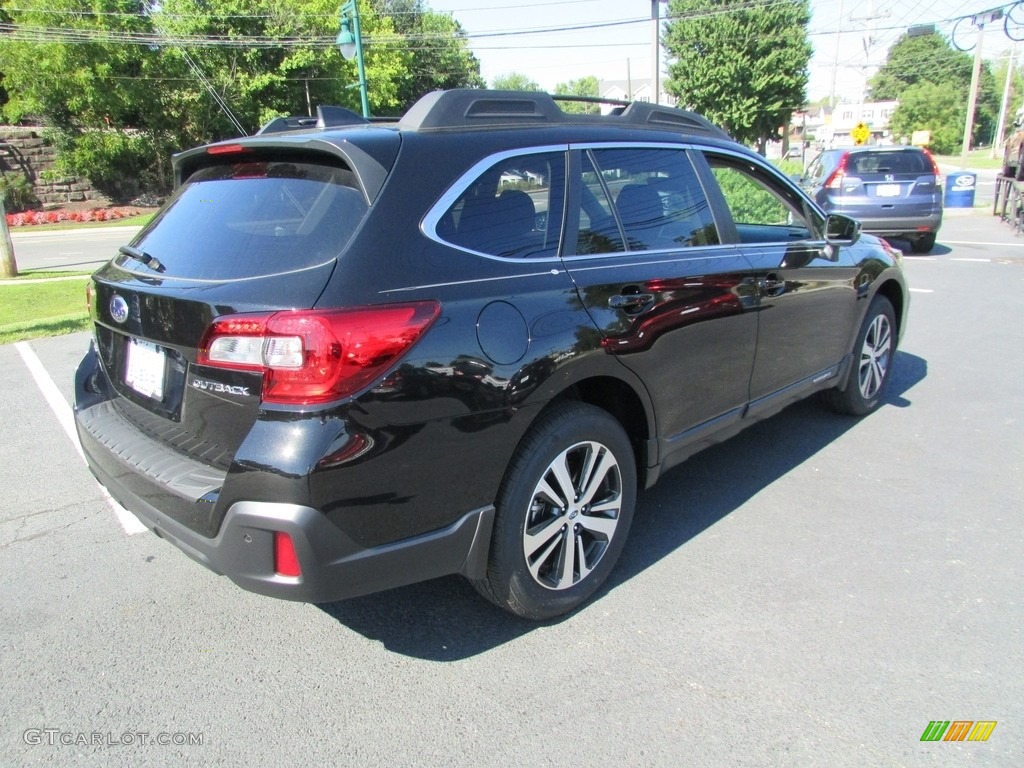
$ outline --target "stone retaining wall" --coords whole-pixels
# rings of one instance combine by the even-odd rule
[[[0,170],[7,172],[21,172],[32,183],[36,196],[45,208],[56,208],[71,205],[100,207],[110,205],[110,200],[99,192],[85,179],[64,179],[52,181],[42,179],[42,172],[53,167],[56,150],[44,142],[39,128],[29,128],[10,126],[0,126]]]

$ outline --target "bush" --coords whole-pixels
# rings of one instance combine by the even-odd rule
[[[57,149],[57,156],[51,174],[56,176],[87,178],[97,189],[113,199],[129,199],[147,189],[152,176],[151,166],[154,160],[155,152],[150,139],[146,135],[113,130],[97,130],[80,132],[56,131],[47,132],[47,137]]]
[[[24,174],[16,172],[0,172],[0,194],[3,198],[5,209],[9,212],[21,212],[36,206],[40,203],[35,195],[32,184]]]

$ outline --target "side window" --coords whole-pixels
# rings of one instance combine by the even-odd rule
[[[557,255],[564,197],[565,157],[562,152],[509,157],[493,164],[475,179],[441,217],[436,228],[438,237],[454,245],[488,255],[519,258],[553,257]]]
[[[707,158],[728,207],[742,243],[766,243],[813,239],[821,224],[811,220],[798,194],[765,171],[753,164],[734,157],[708,154]]]
[[[610,172],[608,179],[595,167],[589,153],[584,153],[582,165],[582,177],[578,235],[576,252],[580,255],[625,252],[625,246],[618,223],[614,215],[612,203],[609,197],[609,185],[615,186],[617,182],[614,172]]]
[[[688,155],[681,149],[593,149],[584,154],[577,254],[613,253],[624,251],[672,250],[684,247],[716,244],[720,242],[709,204]]]

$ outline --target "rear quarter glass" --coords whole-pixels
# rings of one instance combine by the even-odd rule
[[[161,277],[222,281],[274,275],[319,265],[338,257],[367,213],[367,205],[353,173],[343,166],[299,162],[251,161],[215,165],[197,171],[179,188],[151,224],[133,242],[134,247],[152,259],[149,269],[158,264]],[[147,265],[124,253],[118,257],[118,265],[133,271],[147,271]]]

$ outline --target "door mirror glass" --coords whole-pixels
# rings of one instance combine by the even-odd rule
[[[851,245],[856,242],[860,235],[861,229],[860,222],[846,215],[833,213],[826,216],[825,227],[825,241],[832,245]]]

